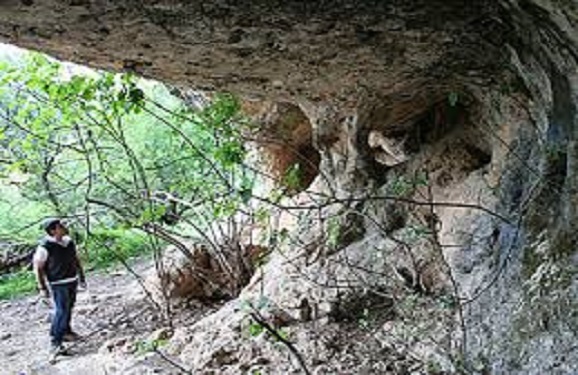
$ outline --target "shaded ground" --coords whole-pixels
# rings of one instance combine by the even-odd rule
[[[73,320],[73,329],[83,336],[83,340],[69,345],[72,356],[62,357],[53,365],[48,364],[49,339],[48,335],[50,307],[34,296],[0,303],[0,375],[57,375],[142,374],[176,374],[184,373],[152,351],[151,344],[154,340],[150,334],[156,330],[166,328],[168,324],[164,322],[156,307],[150,302],[134,277],[127,271],[121,269],[111,272],[88,275],[88,290],[79,292]],[[174,324],[192,324],[207,313],[214,311],[211,307],[194,303],[184,303],[175,310]],[[140,273],[147,271],[148,263],[143,261],[135,265],[135,270]]]

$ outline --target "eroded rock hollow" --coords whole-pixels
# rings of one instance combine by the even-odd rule
[[[248,320],[238,301],[256,300],[261,294],[290,317],[277,325],[289,333],[310,371],[317,373],[401,373],[419,369],[427,373],[566,374],[578,372],[578,277],[578,241],[578,6],[575,1],[531,0],[459,1],[221,1],[0,1],[0,40],[98,68],[129,71],[184,87],[207,91],[231,91],[241,96],[248,107],[268,108],[266,114],[253,110],[263,129],[262,152],[269,156],[271,173],[283,175],[291,164],[303,159],[306,172],[300,188],[291,193],[297,204],[322,206],[312,214],[286,220],[289,229],[298,234],[302,245],[284,244],[275,252],[238,298],[207,318],[177,332],[171,343],[172,354],[200,372],[235,374],[255,370],[281,374],[303,369],[295,358],[269,341],[252,339],[242,332]],[[317,196],[331,197],[331,204],[317,202]]]

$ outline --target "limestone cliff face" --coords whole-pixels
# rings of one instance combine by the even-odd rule
[[[384,88],[395,86],[400,79],[446,77],[458,67],[463,71],[499,66],[504,33],[498,7],[479,2],[475,5],[466,5],[461,1],[440,2],[414,1],[399,4],[377,1],[334,1],[309,3],[300,1],[212,1],[208,2],[144,1],[113,2],[108,1],[4,1],[2,7],[0,34],[3,39],[28,48],[41,50],[63,58],[103,68],[132,70],[146,76],[196,87],[271,95],[277,93],[320,100],[346,89],[361,86]]]
[[[271,100],[274,111],[259,117],[266,131],[284,126],[295,141],[289,143],[310,157],[319,173],[309,188],[340,201],[316,214],[329,218],[323,222],[304,217],[308,224],[295,226],[306,246],[298,249],[289,245],[271,256],[262,280],[254,279],[239,298],[248,300],[262,293],[287,311],[295,307],[293,301],[308,301],[319,318],[291,330],[296,343],[307,359],[309,367],[321,373],[386,373],[400,368],[374,365],[396,351],[410,370],[418,357],[423,363],[457,373],[464,367],[470,372],[501,374],[569,374],[577,372],[578,260],[578,6],[575,1],[523,0],[479,1],[230,1],[13,1],[0,1],[0,40],[100,68],[131,71],[168,82],[204,90],[231,90],[249,101]],[[272,373],[285,373],[299,367],[262,342],[256,344],[239,332],[245,321],[234,301],[217,314],[175,335],[173,352],[198,369],[233,373],[263,368]],[[368,334],[348,325],[359,318],[346,315],[347,310],[380,311],[379,326]],[[338,247],[320,247],[329,219],[338,216]],[[366,347],[335,347],[346,331],[350,341],[367,340]],[[285,169],[291,157],[273,146],[268,150]],[[415,236],[424,225],[436,238]],[[387,199],[394,192],[406,200],[403,205]],[[440,307],[446,294],[460,297],[448,300],[449,307]],[[407,289],[427,297],[413,301]],[[366,294],[372,287],[381,293]],[[325,329],[316,325],[325,318]],[[311,197],[295,197],[301,203]]]

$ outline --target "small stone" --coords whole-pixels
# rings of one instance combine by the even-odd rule
[[[75,314],[80,315],[90,315],[94,313],[98,308],[97,306],[91,305],[87,305],[89,306],[84,306],[80,307],[75,310]]]
[[[171,329],[167,327],[163,327],[158,329],[154,331],[148,336],[147,341],[151,342],[155,342],[169,339],[172,335],[173,333]]]
[[[134,354],[137,350],[138,349],[137,346],[132,343],[128,343],[122,347],[122,352],[125,354]]]
[[[2,341],[10,339],[12,336],[12,334],[7,332],[8,333],[1,333],[0,336],[0,341]]]
[[[148,352],[143,355],[143,359],[146,361],[149,361],[156,357],[156,353],[154,352]]]
[[[101,347],[99,351],[99,352],[103,352],[105,353],[114,351],[126,345],[129,340],[127,337],[119,337],[121,338],[117,338],[106,341]]]

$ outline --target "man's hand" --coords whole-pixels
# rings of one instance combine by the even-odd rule
[[[44,297],[49,297],[50,295],[50,293],[48,289],[45,285],[38,285],[38,290],[40,295]]]
[[[50,293],[48,289],[44,287],[39,287],[39,299],[43,301],[44,303],[49,304],[50,304]]]

